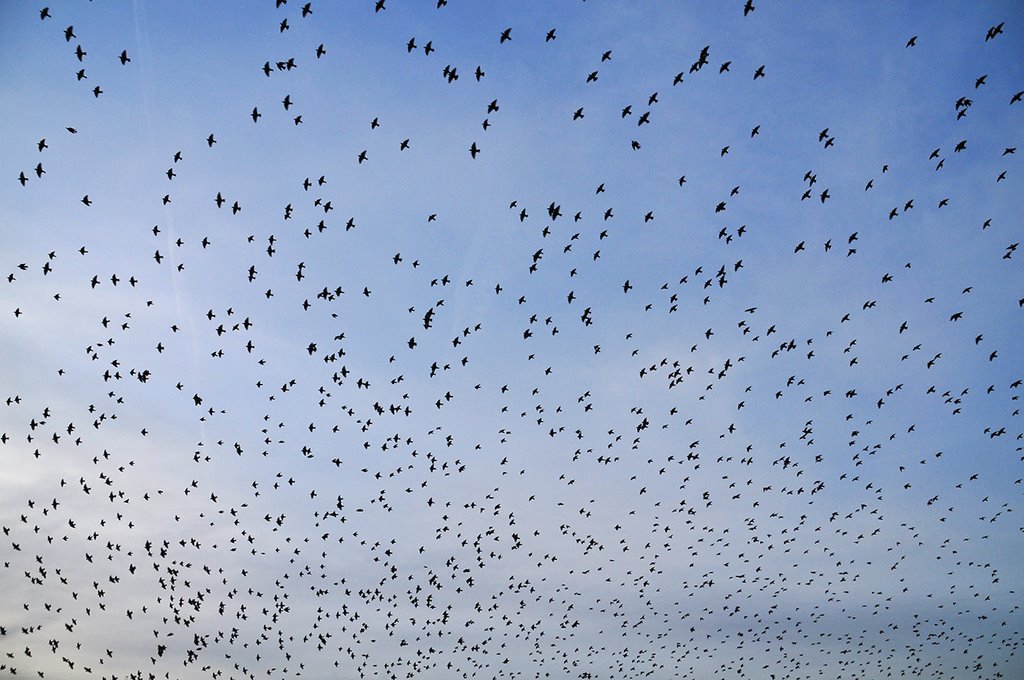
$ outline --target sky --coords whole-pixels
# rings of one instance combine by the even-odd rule
[[[389,0],[131,3],[101,1],[0,4],[0,504],[0,672],[27,678],[882,678],[1024,677],[1020,502],[1024,476],[1019,396],[1024,388],[1020,145],[1024,119],[1024,15],[1018,2],[856,3]]]

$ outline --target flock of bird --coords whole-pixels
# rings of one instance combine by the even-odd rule
[[[524,55],[580,44],[574,22],[538,30],[511,5],[504,20],[462,1],[329,3],[265,0],[236,28],[212,9],[223,43],[193,48],[226,55],[212,70],[237,68],[234,40],[261,54],[236,81],[202,89],[203,75],[162,70],[160,46],[88,18],[92,4],[4,11],[51,59],[40,91],[56,93],[47,112],[8,102],[32,137],[14,140],[1,164],[5,186],[0,394],[0,673],[19,677],[184,678],[1024,678],[1023,535],[1017,509],[1024,473],[1019,411],[1024,283],[1019,264],[1021,182],[1014,170],[1024,102],[1019,64],[991,62],[984,51],[1018,39],[1013,20],[941,29],[924,21],[878,51],[901,102],[858,103],[906,111],[900,119],[780,120],[763,101],[800,61],[763,60],[708,39],[679,39],[687,59],[657,77],[615,70],[666,48],[626,37],[551,65],[544,94],[523,93]],[[913,109],[915,74],[947,66],[914,60],[955,33],[965,62],[986,64],[941,111]],[[169,106],[179,121],[162,133],[148,103],[130,104],[141,79],[171,72],[188,81],[197,103]],[[358,75],[333,23],[358,20],[380,70]],[[775,5],[731,2],[727,20],[755,34]],[[867,143],[877,123],[915,131],[905,148]],[[701,148],[667,149],[674,125],[698,128]],[[346,111],[331,96],[354,87],[367,90]],[[315,136],[341,119],[341,144]],[[783,159],[802,168],[790,176],[765,170]],[[147,128],[152,152],[123,140]],[[580,2],[581,17],[614,9]],[[478,12],[471,25],[445,15]]]

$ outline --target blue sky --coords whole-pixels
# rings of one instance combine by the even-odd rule
[[[1024,83],[1019,3],[864,4],[713,3],[385,1],[333,2],[252,3],[73,3],[0,6],[0,274],[1,545],[0,669],[23,676],[192,677],[728,677],[1015,677],[1021,674],[1021,481],[1021,180],[1018,169]]]

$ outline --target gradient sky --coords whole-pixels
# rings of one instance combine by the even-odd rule
[[[1019,147],[1024,116],[1024,14],[1021,3],[756,3],[611,2],[317,1],[246,2],[0,4],[0,457],[0,671],[23,677],[182,678],[747,678],[1022,678],[1024,528],[1015,513],[1024,485],[1020,408],[1024,295]]]

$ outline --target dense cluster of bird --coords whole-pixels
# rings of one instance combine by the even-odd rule
[[[1019,265],[1021,182],[1013,171],[1024,106],[1018,66],[984,57],[1020,31],[1011,21],[941,30],[925,21],[878,49],[897,97],[923,96],[899,70],[945,69],[916,56],[955,33],[985,73],[961,83],[942,111],[906,109],[914,140],[897,149],[871,143],[874,121],[779,118],[763,103],[800,62],[775,63],[711,39],[685,38],[683,64],[654,77],[615,69],[661,48],[630,39],[569,55],[549,71],[543,122],[531,119],[519,69],[529,54],[581,46],[575,24],[535,29],[537,20],[441,0],[427,8],[386,0],[338,4],[264,0],[236,34],[225,28],[224,53],[241,40],[259,54],[220,104],[181,108],[165,134],[148,106],[129,103],[141,78],[163,74],[159,47],[90,20],[91,4],[6,12],[43,50],[64,52],[38,87],[60,95],[1,163],[6,209],[0,414],[0,674],[44,678],[745,678],[1024,678],[1023,535],[1015,504],[1024,489],[1024,432],[1019,419],[1024,282]],[[370,27],[362,39],[384,61],[371,75],[346,71],[337,18]],[[727,20],[755,32],[775,7],[731,2]],[[701,149],[661,149],[676,127],[700,127]],[[154,152],[103,143],[146,127]],[[346,111],[333,97],[353,82],[368,91]],[[771,172],[771,154],[801,167],[790,177]],[[343,118],[342,142],[316,137]],[[714,114],[679,118],[705,101]],[[612,10],[580,2],[581,17]],[[466,26],[445,13],[478,13]]]

